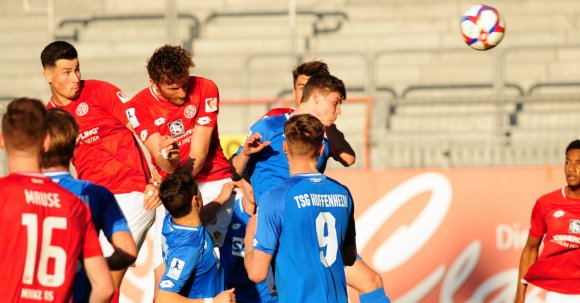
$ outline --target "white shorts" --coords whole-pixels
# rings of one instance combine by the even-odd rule
[[[552,292],[548,291],[547,294],[545,303],[576,303],[580,302],[580,295],[578,294],[571,295],[567,294],[563,294],[555,292]]]
[[[234,193],[229,200],[216,212],[216,219],[205,225],[205,230],[213,237],[215,247],[222,247],[228,227],[231,220],[235,198]],[[161,233],[163,224],[163,220],[166,214],[166,211],[162,204],[157,208],[156,212],[153,254],[153,267],[156,268],[163,263],[161,248]],[[218,197],[224,184],[232,181],[230,177],[222,180],[198,183],[198,186],[202,196],[203,204],[205,205],[211,202]]]

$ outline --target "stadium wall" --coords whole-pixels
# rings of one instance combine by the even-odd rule
[[[536,199],[544,194],[560,188],[565,184],[563,168],[559,166],[537,167],[490,167],[429,170],[424,169],[362,170],[332,170],[327,173],[349,187],[355,200],[355,213],[357,228],[357,245],[360,254],[367,263],[381,274],[388,295],[396,302],[513,302],[520,254],[527,237],[531,211]],[[131,269],[122,289],[126,299],[133,302],[149,302],[153,283],[149,266],[151,259],[150,249],[152,242],[149,238],[135,268]],[[544,293],[540,289],[531,287],[527,299],[543,302]],[[358,302],[357,296],[351,292],[351,302]]]

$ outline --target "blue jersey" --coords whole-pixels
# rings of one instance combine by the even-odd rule
[[[246,168],[251,183],[253,188],[255,200],[259,206],[261,202],[261,196],[267,191],[283,182],[289,178],[289,169],[287,157],[283,150],[284,134],[284,125],[289,118],[291,114],[282,114],[282,115],[266,117],[258,121],[252,125],[248,136],[254,133],[259,133],[263,136],[261,142],[270,141],[270,145],[266,147],[258,153],[251,156]],[[324,172],[330,151],[328,142],[325,137],[323,154],[319,157],[317,167],[320,172]],[[243,147],[241,146],[236,154],[240,153]]]
[[[168,214],[164,220],[162,230],[162,254],[166,269],[159,284],[159,289],[170,292],[174,292],[189,298],[213,298],[224,290],[224,286],[223,271],[220,263],[214,252],[214,247],[212,239],[203,226],[193,227],[180,225],[172,221],[172,216]]]
[[[224,272],[225,284],[227,289],[235,288],[236,301],[242,303],[273,303],[278,302],[277,296],[272,296],[266,281],[256,284],[249,279],[244,266],[244,240],[246,228],[250,215],[244,210],[243,203],[244,195],[240,195],[236,199],[234,203],[232,218],[229,225],[223,245],[220,249],[220,260],[223,266]]]
[[[97,232],[103,232],[107,239],[111,239],[112,235],[117,232],[130,232],[127,222],[113,194],[107,188],[87,181],[76,179],[67,171],[48,171],[43,173],[58,184],[77,196],[86,203],[87,203],[90,209],[93,223]],[[90,296],[91,286],[84,270],[82,268],[75,276],[73,302],[86,302]]]
[[[257,228],[254,240],[254,248],[273,256],[273,266],[276,285],[280,302],[342,302],[347,303],[346,283],[341,251],[345,246],[354,245],[355,241],[354,211],[352,198],[347,188],[335,181],[319,173],[293,175],[287,181],[264,194],[261,204],[258,208]]]

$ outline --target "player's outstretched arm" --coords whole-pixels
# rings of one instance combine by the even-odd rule
[[[345,167],[348,167],[354,164],[356,160],[355,152],[351,146],[346,139],[343,133],[337,128],[336,124],[335,124],[325,129],[328,141],[330,146],[331,156]]]
[[[137,248],[132,236],[130,232],[122,231],[113,233],[110,241],[114,249],[114,251],[112,255],[106,258],[107,264],[111,270],[121,270],[126,268],[135,262],[137,257]]]
[[[91,285],[91,292],[89,302],[94,303],[108,303],[113,295],[114,289],[113,282],[106,262],[103,256],[92,256],[94,257],[87,258],[83,260],[83,265],[87,274],[87,276]]]
[[[190,299],[173,292],[163,291],[165,290],[159,290],[159,293],[155,301],[157,303],[203,303],[207,302],[207,299]],[[222,292],[215,297],[214,298],[210,298],[212,303],[235,303],[236,301],[234,292],[233,288]]]
[[[228,201],[233,193],[234,188],[241,186],[240,182],[229,182],[224,184],[220,193],[213,201],[203,206],[200,216],[201,221],[204,225],[208,224],[215,215],[217,211],[221,208],[222,205]]]
[[[242,175],[250,159],[251,155],[258,153],[266,147],[270,145],[270,141],[262,142],[262,135],[257,132],[249,136],[246,140],[240,152],[236,155],[232,156],[230,161],[235,170],[237,174]]]
[[[517,303],[523,303],[525,300],[525,296],[527,285],[522,282],[522,279],[526,274],[533,263],[537,260],[539,249],[542,239],[534,237],[535,236],[528,235],[528,238],[522,252],[521,259],[520,257],[519,271],[517,285],[516,296],[514,302]]]

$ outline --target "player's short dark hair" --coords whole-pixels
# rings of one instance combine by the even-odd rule
[[[175,172],[166,177],[162,182],[159,188],[159,196],[166,210],[175,218],[180,218],[189,214],[192,210],[192,199],[197,196],[199,192],[198,186],[191,173],[189,172]]]
[[[345,100],[346,96],[346,90],[343,81],[334,76],[330,75],[320,74],[314,74],[308,81],[304,87],[301,102],[306,102],[315,91],[319,91],[324,97],[330,93],[335,92],[339,93],[340,97]]]
[[[42,168],[48,168],[58,166],[69,166],[70,160],[74,154],[76,140],[79,133],[79,125],[73,116],[64,110],[59,108],[50,108],[47,113],[47,123],[48,133],[51,139],[49,149],[43,153],[40,162]]]
[[[12,149],[23,151],[33,151],[37,150],[40,153],[47,131],[47,125],[46,118],[47,112],[43,103],[37,99],[27,98],[17,98],[9,103],[6,111],[2,118],[2,132],[8,152]]]
[[[62,59],[68,60],[72,60],[78,58],[78,53],[74,46],[67,42],[63,41],[54,41],[46,46],[41,53],[40,57],[43,68],[52,67],[56,67],[56,61]]]
[[[328,65],[322,61],[316,60],[305,62],[299,65],[292,71],[293,79],[293,84],[295,87],[297,79],[300,75],[304,75],[310,77],[316,74],[330,74],[328,69]]]
[[[569,144],[566,149],[566,156],[570,150],[579,149],[580,149],[580,140],[576,139],[569,143]]]
[[[149,77],[155,84],[170,84],[177,83],[189,76],[189,70],[195,66],[192,58],[192,54],[181,46],[164,45],[156,50],[148,60],[147,65],[147,69]]]
[[[317,118],[309,114],[299,114],[291,117],[285,124],[284,131],[288,152],[293,155],[301,155],[305,156],[309,155],[315,158],[318,157],[318,154],[323,143],[324,133],[324,126]]]

